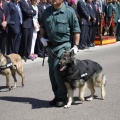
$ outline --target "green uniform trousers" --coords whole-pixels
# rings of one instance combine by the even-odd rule
[[[67,91],[66,87],[64,83],[64,78],[63,74],[59,71],[58,62],[59,64],[59,60],[57,57],[56,59],[54,55],[54,58],[53,55],[49,54],[49,49],[50,49],[59,57],[62,55],[65,50],[70,50],[71,46],[72,45],[68,42],[67,42],[63,44],[54,48],[53,46],[53,48],[49,48],[48,51],[48,58],[49,70],[49,74],[52,87],[52,89],[54,93],[55,97],[61,100],[65,100],[67,97]]]

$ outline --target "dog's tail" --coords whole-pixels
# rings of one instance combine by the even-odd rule
[[[100,71],[95,73],[94,72],[93,78],[93,82],[96,87],[102,87],[104,85],[105,87],[106,83],[106,77],[104,73],[102,72],[104,71]]]

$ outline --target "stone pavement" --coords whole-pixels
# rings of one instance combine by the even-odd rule
[[[23,89],[21,86],[21,79],[18,75],[17,77],[18,79],[17,88],[13,90],[9,91],[5,87],[5,76],[0,75],[0,120],[120,120],[120,91],[120,42],[117,42],[117,43],[109,45],[99,46],[94,47],[87,50],[80,50],[76,56],[77,58],[82,59],[90,59],[98,62],[103,66],[105,74],[106,74],[107,78],[107,82],[106,89],[107,95],[104,100],[100,100],[100,89],[96,89],[95,98],[93,101],[89,102],[85,101],[83,102],[79,101],[78,97],[78,91],[76,88],[75,93],[75,103],[68,109],[52,107],[49,106],[49,102],[54,96],[52,91],[50,82],[49,78],[49,74],[47,62],[47,57],[45,60],[45,64],[43,68],[42,65],[42,58],[39,58],[34,61],[28,60],[26,63],[23,61],[25,76],[25,86]],[[89,95],[90,91],[86,88],[85,97]],[[10,84],[12,87],[13,83],[13,79],[11,76]]]

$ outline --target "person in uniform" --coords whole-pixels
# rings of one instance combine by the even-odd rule
[[[116,35],[116,28],[117,28],[118,17],[119,19],[118,6],[117,6],[117,0],[112,0],[112,3],[109,4],[109,6],[108,6],[108,17],[110,21],[111,18],[114,11],[114,35]],[[109,35],[113,35],[113,31],[111,30],[109,31]],[[111,29],[111,28],[110,29]]]
[[[76,54],[78,50],[79,41],[80,37],[80,29],[79,24],[75,11],[70,7],[65,5],[63,1],[64,0],[52,0],[52,5],[45,10],[42,16],[41,27],[41,32],[40,30],[41,36],[41,41],[43,45],[44,46],[48,46],[48,58],[49,70],[49,74],[53,92],[54,92],[54,96],[55,96],[53,100],[49,102],[50,105],[58,107],[61,107],[65,105],[67,101],[67,91],[64,82],[64,76],[60,71],[58,67],[58,63],[59,61],[58,57],[60,57],[63,53],[66,50],[70,50],[70,48],[73,49],[74,50],[74,54]],[[72,34],[74,37],[74,46],[71,48],[71,38]],[[48,37],[49,40],[48,40],[44,38],[45,34],[46,32]]]

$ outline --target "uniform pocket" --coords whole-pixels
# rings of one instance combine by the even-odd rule
[[[57,19],[57,27],[56,25],[57,29],[57,32],[62,33],[66,33],[68,29],[68,24],[67,20],[63,20]]]

